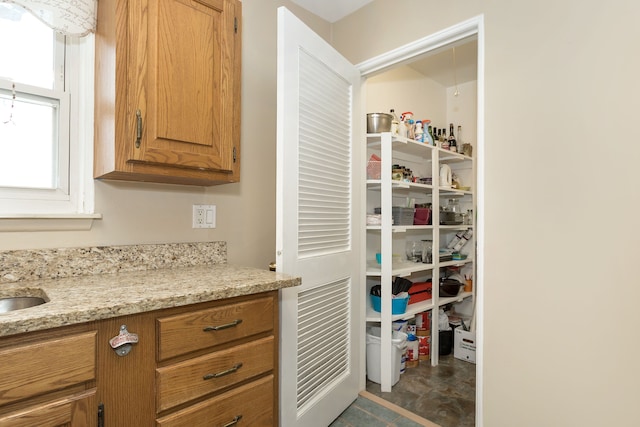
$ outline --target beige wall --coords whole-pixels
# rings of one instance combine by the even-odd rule
[[[486,177],[484,223],[485,229],[484,346],[482,372],[484,379],[484,423],[485,427],[538,426],[638,426],[637,406],[640,345],[636,329],[640,287],[635,272],[638,233],[634,225],[634,214],[639,211],[640,139],[636,116],[640,111],[640,87],[634,82],[640,73],[640,57],[635,53],[640,35],[640,2],[618,0],[607,3],[547,0],[532,2],[498,0],[468,1],[378,0],[334,26],[333,45],[355,64],[483,12],[485,21],[485,154]]]
[[[284,4],[327,40],[330,36],[330,25],[287,1],[243,0],[242,143],[242,163],[240,183],[205,188],[199,187],[105,181],[96,181],[96,212],[103,214],[103,219],[95,222],[90,231],[21,232],[0,232],[0,250],[40,248],[75,247],[91,245],[112,245],[207,241],[228,241],[228,262],[267,269],[269,262],[275,261],[275,184],[276,132],[276,53],[277,7]],[[192,204],[215,204],[217,208],[217,226],[214,230],[191,229]]]

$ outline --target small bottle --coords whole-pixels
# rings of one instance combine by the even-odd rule
[[[462,126],[458,125],[457,130],[457,145],[458,147],[462,147],[463,143],[461,135],[461,127]]]
[[[426,121],[429,123],[427,129],[427,133],[429,140],[429,144],[433,146],[436,145],[436,139],[433,133],[433,129],[431,125],[430,126],[430,121]]]
[[[453,152],[457,152],[457,142],[454,135],[454,127],[453,123],[450,123],[450,129],[448,141],[449,143],[449,149]]]
[[[398,127],[398,134],[400,137],[404,137],[406,138],[408,134],[408,127],[403,115],[401,115],[400,120]]]
[[[452,248],[454,252],[458,252],[471,238],[473,235],[473,230],[470,228],[466,230],[466,231],[462,237],[462,239]]]
[[[436,140],[437,142],[436,146],[441,146],[442,139],[441,130],[436,128],[437,132]]]
[[[401,114],[400,136],[401,136],[411,139],[415,138],[414,137],[413,126],[414,122],[412,118],[414,114],[411,112],[405,112]],[[404,128],[402,127],[404,124]]]
[[[415,139],[415,122],[411,117],[408,121],[408,133],[407,138],[412,140]]]
[[[395,135],[399,134],[399,124],[400,122],[396,114],[394,109],[390,109],[390,114],[392,115],[391,128],[391,133]]]
[[[463,238],[465,231],[463,230],[459,230],[454,237],[449,243],[447,246],[448,249],[453,249]]]
[[[446,133],[446,128],[443,128],[442,131],[441,149],[449,150],[449,142]]]
[[[415,123],[414,140],[418,142],[424,142],[424,134],[422,121],[418,120]]]

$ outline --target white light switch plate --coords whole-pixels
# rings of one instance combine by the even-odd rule
[[[193,219],[192,228],[216,228],[216,205],[193,205]]]

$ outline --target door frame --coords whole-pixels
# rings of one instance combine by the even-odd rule
[[[484,15],[479,15],[470,19],[362,62],[356,65],[363,79],[413,61],[418,57],[471,37],[477,37],[477,141],[474,149],[477,173],[476,180],[476,201],[477,205],[475,234],[477,247],[476,262],[476,371],[476,427],[483,427],[483,368],[484,326],[484,252],[485,230],[484,223],[485,181],[484,100],[485,96],[484,87],[484,48],[485,44],[484,25]]]

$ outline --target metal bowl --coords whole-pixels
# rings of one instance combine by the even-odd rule
[[[37,297],[10,297],[6,298],[0,298],[0,313],[4,313],[8,312],[27,308],[43,304],[46,302],[43,298]]]
[[[392,115],[385,113],[367,113],[367,133],[373,133],[390,132],[391,130]]]

